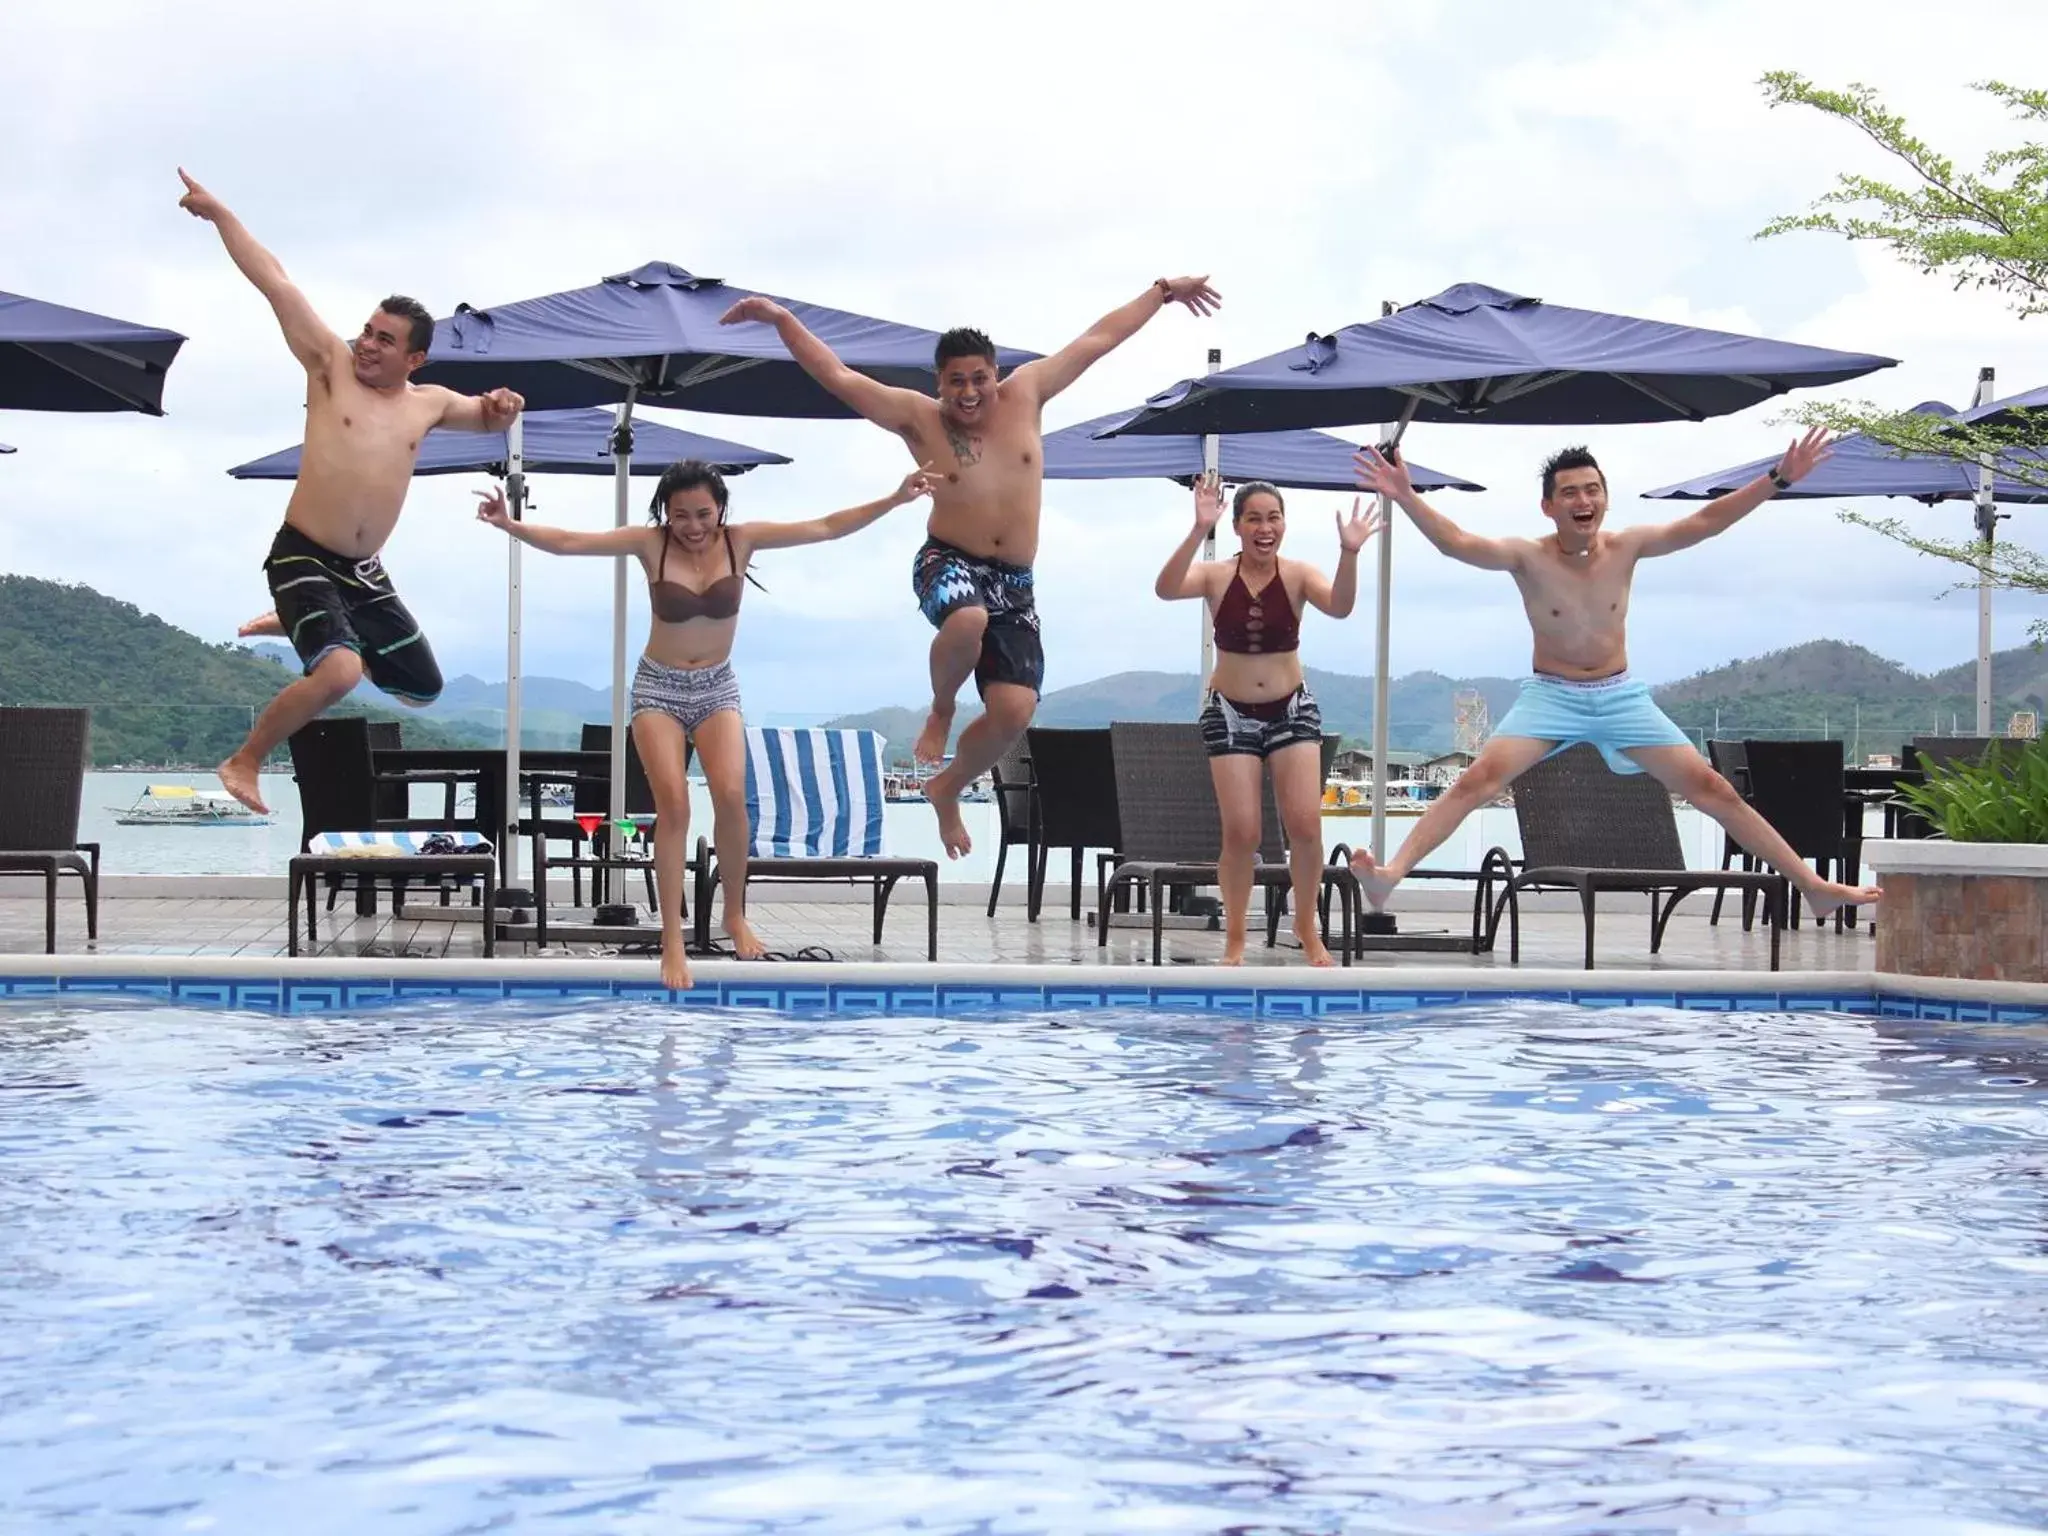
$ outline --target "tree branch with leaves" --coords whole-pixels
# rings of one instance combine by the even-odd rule
[[[1803,106],[1849,124],[1905,170],[1904,185],[1847,172],[1804,213],[1770,220],[1757,238],[1812,230],[1880,244],[1923,273],[2001,295],[2022,319],[2048,312],[2048,145],[2031,141],[1987,154],[1979,171],[1962,169],[1913,134],[1902,117],[1887,110],[1869,87],[1854,83],[1841,91],[1820,87],[1791,71],[1772,71],[1760,80],[1770,107]],[[2016,412],[2010,424],[1962,426],[1929,413],[1885,411],[1868,402],[1813,405],[1796,413],[1804,423],[1861,435],[1901,453],[1948,457],[1972,468],[1991,458],[2002,478],[2048,492],[2048,410]],[[2048,560],[2020,546],[1930,538],[1899,520],[1843,513],[1843,520],[1871,529],[1923,554],[1967,565],[1998,587],[2048,593]],[[1987,80],[1973,87],[2001,104],[2021,123],[2048,123],[2048,93]],[[2035,639],[2048,638],[2048,624],[2035,625]]]

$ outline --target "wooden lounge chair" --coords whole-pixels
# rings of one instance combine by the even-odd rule
[[[1596,749],[1581,743],[1538,764],[1516,780],[1512,791],[1523,850],[1523,867],[1508,880],[1494,904],[1486,938],[1490,949],[1504,912],[1510,923],[1510,961],[1519,963],[1519,894],[1524,891],[1566,889],[1579,893],[1584,916],[1584,966],[1593,969],[1597,896],[1602,892],[1642,893],[1650,896],[1650,951],[1657,954],[1669,918],[1678,901],[1694,891],[1720,889],[1761,892],[1770,933],[1770,969],[1778,970],[1789,888],[1785,878],[1769,871],[1698,870],[1687,868],[1669,792],[1649,774],[1619,775],[1610,771]]]
[[[100,847],[77,841],[90,732],[90,710],[82,708],[0,707],[0,873],[42,874],[45,884],[46,953],[56,953],[56,911],[58,876],[69,873],[80,876],[86,905],[88,939],[96,940]]]
[[[1163,937],[1162,900],[1167,886],[1217,884],[1222,824],[1200,729],[1196,724],[1120,723],[1110,726],[1124,854],[1099,896],[1097,920],[1098,948],[1106,945],[1110,910],[1120,886],[1142,884],[1151,902],[1153,964],[1162,963]],[[1292,883],[1270,776],[1265,776],[1261,839],[1253,885],[1266,893],[1267,945],[1274,946],[1283,900]],[[1342,916],[1341,961],[1348,967],[1354,950],[1360,888],[1348,865],[1325,864],[1322,876],[1323,895],[1336,895]]]
[[[937,865],[935,860],[892,857],[884,852],[883,738],[871,731],[747,728],[746,796],[750,830],[748,884],[776,881],[864,880],[872,885],[874,943],[880,944],[889,896],[905,877],[922,878],[928,898],[928,959],[937,960]],[[691,863],[694,896],[693,935],[696,949],[708,950],[711,897],[720,879],[713,843],[700,836]]]

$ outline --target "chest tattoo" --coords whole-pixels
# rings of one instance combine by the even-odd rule
[[[948,443],[955,455],[961,468],[971,467],[979,462],[981,455],[981,439],[970,436],[953,423],[947,422],[944,426]]]

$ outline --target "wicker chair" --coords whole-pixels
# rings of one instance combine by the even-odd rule
[[[1168,885],[1216,885],[1222,832],[1211,773],[1199,726],[1193,724],[1121,723],[1110,726],[1124,853],[1099,896],[1097,922],[1098,948],[1106,945],[1110,908],[1118,887],[1143,883],[1151,902],[1153,964],[1163,963],[1163,898]],[[1292,879],[1269,775],[1265,776],[1261,844],[1253,875],[1254,885],[1266,893],[1267,947],[1276,944],[1279,917]],[[1342,915],[1342,964],[1352,964],[1361,887],[1347,865],[1324,865],[1322,891],[1336,895]]]
[[[1035,922],[1041,912],[1049,850],[1063,847],[1071,851],[1070,921],[1081,920],[1081,879],[1085,850],[1097,848],[1098,903],[1106,889],[1109,870],[1120,860],[1123,843],[1118,790],[1109,728],[1068,729],[1032,727],[1026,733],[1037,807],[1037,841],[1031,865],[1031,892],[1027,907],[1028,919]]]
[[[1770,968],[1778,969],[1789,887],[1783,877],[1768,871],[1688,870],[1670,797],[1651,775],[1618,775],[1609,770],[1596,749],[1583,743],[1542,761],[1515,781],[1513,795],[1525,863],[1495,899],[1485,942],[1490,949],[1504,912],[1510,917],[1510,962],[1519,963],[1519,893],[1526,890],[1567,889],[1579,892],[1584,916],[1584,966],[1593,969],[1597,894],[1606,890],[1650,895],[1650,953],[1657,954],[1670,914],[1683,896],[1706,888],[1762,892],[1770,931]]]
[[[1745,741],[1725,740],[1708,740],[1707,752],[1711,766],[1732,784],[1746,801],[1750,796]],[[1721,868],[1725,870],[1739,865],[1744,872],[1752,872],[1759,867],[1756,860],[1732,835],[1724,830]],[[1754,926],[1755,892],[1743,892],[1742,897],[1742,925],[1745,932]],[[1717,926],[1727,892],[1717,889],[1709,916],[1709,926]]]
[[[371,720],[360,715],[338,715],[313,720],[289,737],[288,746],[301,807],[302,855],[317,835],[330,832],[431,831],[447,829],[454,821],[452,812],[439,818],[413,818],[410,814],[411,783],[401,776],[378,773],[373,753],[403,747],[399,722]],[[371,861],[365,861],[361,875],[328,876],[327,906],[331,911],[341,887],[352,882],[357,891],[356,912],[366,915],[376,911],[376,887],[381,883],[394,886],[394,907],[402,903],[405,883],[388,876],[379,877]]]
[[[1009,847],[1021,845],[1026,849],[1027,909],[1031,904],[1036,841],[1038,830],[1036,793],[1029,752],[1021,742],[1002,757],[991,771],[999,822],[996,862],[989,893],[987,916],[994,917]]]
[[[1862,802],[1854,802],[1856,827],[1851,828],[1841,743],[1833,740],[1745,741],[1749,802],[1804,860],[1815,861],[1822,875],[1855,884],[1860,872]],[[1842,906],[1835,913],[1837,931],[1856,926],[1856,910]],[[1799,924],[1799,905],[1795,894],[1788,919],[1793,927]]]
[[[90,737],[90,710],[82,708],[0,707],[0,866],[0,873],[42,874],[45,883],[46,953],[56,953],[56,906],[59,874],[72,873],[82,878],[89,940],[96,940],[100,846],[79,843],[77,837]]]

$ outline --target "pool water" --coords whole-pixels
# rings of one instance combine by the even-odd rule
[[[453,1005],[293,1018],[67,1003],[0,1010],[0,1529],[45,1532],[1255,1531],[1972,1533],[2048,1529],[2048,1044],[2041,1033],[1831,1017],[1504,1005],[1312,1024],[1133,1012],[942,1020],[820,1020],[653,1009]]]

